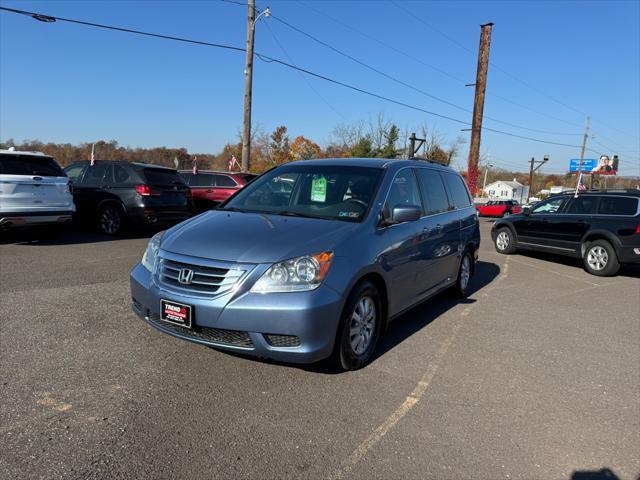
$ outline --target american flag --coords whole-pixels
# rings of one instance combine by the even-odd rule
[[[585,185],[582,180],[583,175],[581,173],[578,180],[578,183],[576,188],[575,197],[577,197],[579,192],[580,193],[585,192],[587,189]]]
[[[234,166],[238,166],[238,163],[236,158],[235,155],[232,155],[229,161],[228,166],[228,170],[231,171],[232,171]]]
[[[95,144],[92,144],[92,146],[90,158],[90,166],[94,166],[95,164],[95,156],[94,154]]]
[[[195,176],[196,175],[198,174],[197,161],[197,157],[195,157],[192,164],[193,164],[192,168],[192,172]]]

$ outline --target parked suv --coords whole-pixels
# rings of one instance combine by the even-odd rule
[[[71,222],[75,207],[68,178],[56,161],[51,157],[39,152],[29,152],[10,150],[0,150],[0,228],[4,228],[46,224],[57,224]]]
[[[209,211],[151,238],[141,262],[132,269],[130,281],[134,313],[163,333],[202,344],[290,362],[309,363],[331,356],[342,369],[357,369],[369,361],[389,320],[449,287],[462,296],[468,293],[480,241],[478,221],[472,200],[461,176],[450,168],[425,162],[375,159],[328,159],[288,163],[266,172],[215,210]]]
[[[518,249],[535,250],[582,258],[586,270],[593,275],[604,276],[616,275],[622,263],[640,263],[640,190],[629,190],[620,192],[606,191],[581,193],[577,196],[570,194],[559,194],[536,204],[519,215],[514,215],[496,222],[491,231],[497,252],[506,254],[513,253]]]
[[[521,207],[516,200],[495,200],[493,201],[489,201],[483,205],[476,206],[479,216],[496,217],[504,217],[513,214],[521,213]]]
[[[191,204],[191,192],[176,170],[151,164],[98,160],[92,167],[89,161],[77,162],[64,169],[73,184],[74,199],[77,207],[77,217],[81,220],[94,221],[104,233],[112,235],[118,234],[127,226],[143,226],[174,223],[190,218]]]
[[[257,176],[253,174],[210,171],[206,170],[194,173],[190,170],[184,170],[179,173],[191,189],[195,208],[199,211],[207,210],[212,208],[226,200],[237,191],[242,188]]]

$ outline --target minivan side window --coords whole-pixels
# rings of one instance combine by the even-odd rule
[[[419,167],[416,171],[421,190],[424,203],[424,215],[432,215],[445,212],[449,209],[449,203],[446,191],[440,174],[434,170]]]
[[[472,200],[464,182],[460,176],[452,173],[445,173],[444,176],[451,196],[451,200],[454,207],[459,209],[468,207],[472,205]]]
[[[638,199],[633,197],[613,196],[605,196],[601,198],[598,210],[598,214],[613,215],[628,215],[632,216],[638,214]]]
[[[411,169],[405,168],[396,174],[389,191],[386,204],[388,213],[391,214],[394,208],[400,206],[413,205],[421,207],[422,205],[417,183],[414,175]]]

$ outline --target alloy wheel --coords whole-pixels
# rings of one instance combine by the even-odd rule
[[[369,296],[363,296],[357,303],[351,316],[349,336],[351,348],[355,354],[362,355],[367,349],[371,343],[374,336],[376,324],[376,309],[374,300]]]
[[[600,271],[604,269],[607,265],[609,259],[606,249],[599,245],[591,248],[587,255],[587,262],[590,268],[596,271]]]
[[[471,264],[470,260],[469,255],[465,255],[462,260],[460,271],[460,289],[464,291],[466,290],[469,283],[470,276],[471,270]]]
[[[508,248],[510,239],[508,233],[503,231],[498,234],[496,240],[496,244],[499,250],[505,250]]]
[[[113,234],[117,233],[120,228],[121,222],[121,217],[119,212],[113,207],[108,207],[103,209],[100,216],[100,223],[101,227],[104,232],[109,234]]]

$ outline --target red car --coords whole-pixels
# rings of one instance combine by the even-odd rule
[[[480,216],[493,217],[504,217],[513,214],[521,213],[522,210],[520,205],[515,200],[501,200],[499,201],[490,201],[483,205],[477,205],[476,208]]]
[[[234,193],[242,188],[258,176],[253,174],[245,173],[220,172],[216,171],[200,170],[195,174],[190,170],[184,170],[179,172],[181,176],[190,188],[192,193],[195,210],[207,210],[217,205],[228,198]]]

